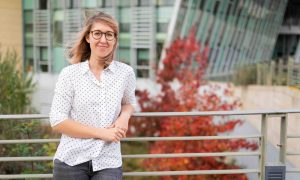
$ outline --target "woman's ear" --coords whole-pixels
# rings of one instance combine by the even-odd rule
[[[89,36],[85,36],[85,39],[87,43],[90,43],[90,40]]]

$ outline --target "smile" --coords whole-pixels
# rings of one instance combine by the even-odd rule
[[[108,46],[97,46],[95,47],[102,48],[108,48]]]

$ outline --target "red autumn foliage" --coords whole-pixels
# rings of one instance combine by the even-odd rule
[[[157,82],[161,87],[161,92],[152,98],[147,90],[137,92],[140,107],[142,112],[178,112],[201,111],[212,111],[233,110],[240,106],[240,102],[236,100],[232,100],[233,92],[230,87],[223,89],[217,85],[212,85],[206,82],[203,78],[206,69],[209,50],[209,47],[204,47],[195,39],[195,31],[192,30],[186,38],[175,40],[167,50],[166,56],[163,62],[163,68],[157,71]],[[173,117],[151,118],[137,118],[131,121],[130,134],[132,136],[215,136],[221,133],[230,132],[238,125],[243,122],[238,119],[226,119],[221,117],[222,121],[216,122],[212,116],[200,117]],[[216,140],[194,141],[158,141],[151,143],[149,152],[153,154],[174,153],[187,153],[224,152],[237,151],[242,148],[252,150],[258,149],[256,143],[247,141],[243,139],[235,140]],[[204,157],[200,158],[194,157],[188,157],[186,158],[160,158],[146,159],[143,164],[146,169],[150,171],[201,170],[237,169],[241,167],[236,165],[234,161],[225,157]],[[235,175],[210,175],[188,176],[162,176],[161,179],[219,179],[248,179],[244,174]],[[201,94],[199,90],[202,89]]]

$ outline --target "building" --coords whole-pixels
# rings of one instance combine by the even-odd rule
[[[218,78],[232,75],[237,67],[249,64],[253,64],[261,62],[270,61],[274,47],[287,4],[287,0],[228,0],[221,1],[217,0],[210,0],[194,1],[181,1],[178,18],[175,29],[177,30],[172,36],[184,36],[192,25],[195,25],[197,29],[197,38],[204,44],[210,46],[209,62],[209,66],[206,73],[209,78]]]
[[[299,12],[300,6],[300,2],[296,0],[289,0],[286,10],[286,13],[285,13],[283,22],[279,32],[278,38],[274,51],[273,55],[273,59],[282,58],[286,60],[289,56],[292,57],[298,64],[300,61],[300,10]]]
[[[0,49],[2,53],[4,53],[8,50],[15,50],[18,54],[20,58],[20,60],[23,58],[23,52],[22,54],[23,49],[22,30],[22,1],[20,0],[14,0],[10,1],[0,1],[0,22],[1,26],[0,35]],[[22,64],[20,61],[20,66]]]
[[[81,27],[84,20],[84,16],[90,11],[98,10],[106,12],[112,15],[119,21],[120,29],[119,47],[117,53],[118,59],[127,63],[134,67],[138,76],[144,78],[153,77],[154,73],[152,67],[156,63],[156,47],[160,53],[167,32],[168,24],[172,15],[174,1],[135,1],[127,0],[123,1],[109,0],[105,1],[93,0],[85,1],[81,0],[28,0],[23,1],[25,49],[25,69],[33,69],[35,72],[55,74],[59,72],[67,63],[64,57],[64,49],[73,41]]]
[[[232,75],[235,69],[240,65],[256,63],[264,61],[270,61],[287,3],[287,0],[200,0],[23,0],[24,52],[24,70],[34,72],[38,80],[39,90],[36,95],[38,100],[37,107],[42,107],[40,112],[48,112],[52,96],[46,97],[42,94],[52,94],[57,75],[62,68],[68,64],[64,56],[64,49],[70,45],[75,38],[83,23],[84,17],[96,10],[107,12],[113,16],[119,21],[120,31],[119,47],[116,54],[117,58],[132,66],[135,70],[140,84],[155,78],[155,67],[158,67],[160,61],[164,56],[164,50],[175,38],[187,36],[191,27],[195,27],[197,38],[201,43],[209,46],[210,50],[207,76],[212,78]]]

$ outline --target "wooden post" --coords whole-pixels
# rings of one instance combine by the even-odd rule
[[[284,67],[283,60],[280,58],[277,65],[278,68],[276,69],[278,70],[276,79],[277,83],[277,85],[284,85]]]
[[[272,85],[272,82],[275,70],[275,62],[273,61],[270,62],[270,67],[268,68],[270,68],[268,73],[267,74],[267,85]]]
[[[287,85],[289,86],[293,86],[293,62],[291,58],[289,56],[288,60],[287,71]]]
[[[256,84],[259,85],[260,85],[260,72],[259,71],[260,65],[258,62],[256,65]]]

